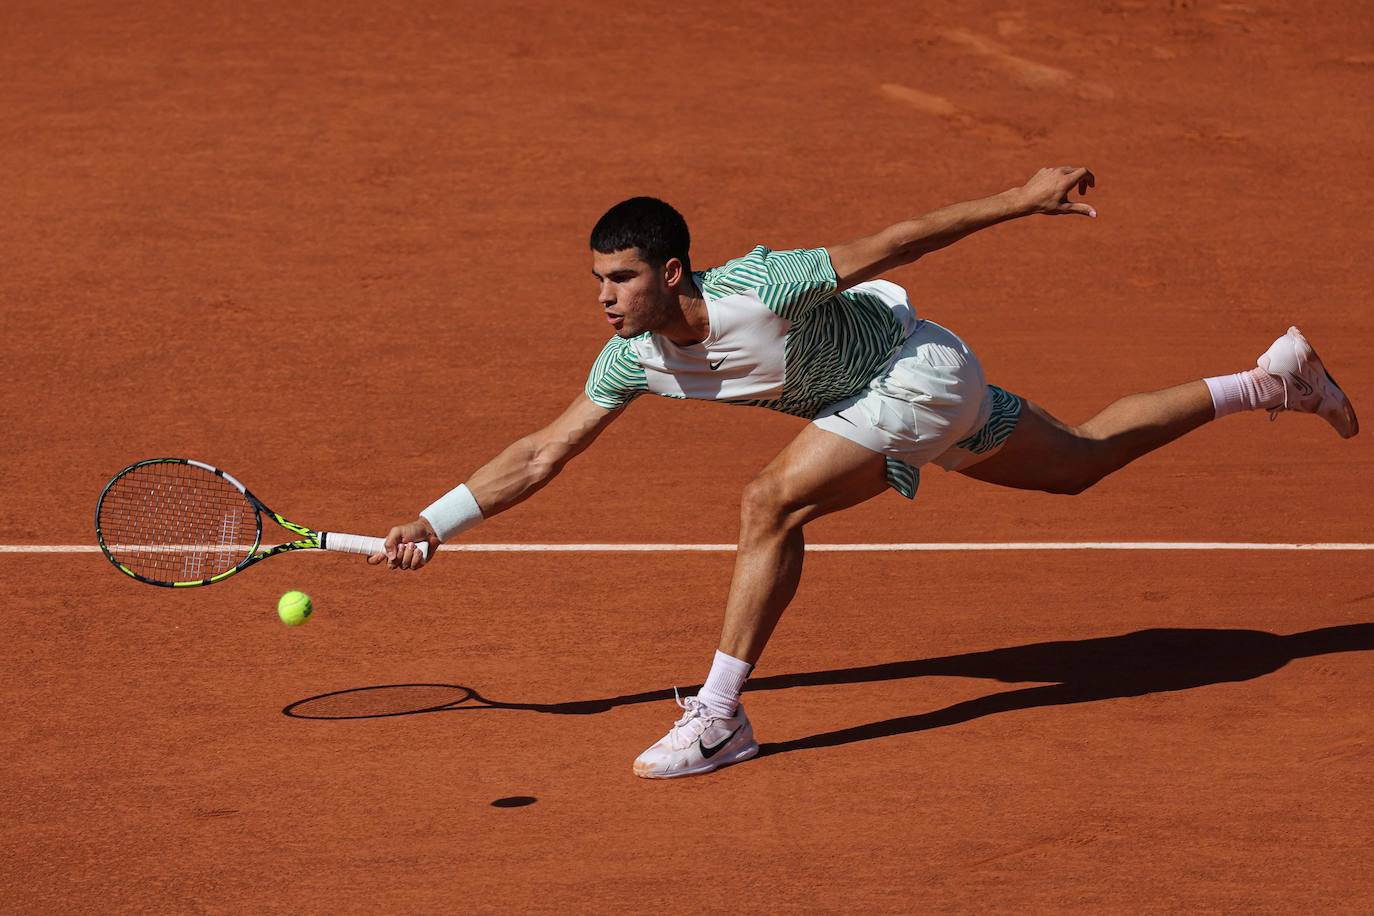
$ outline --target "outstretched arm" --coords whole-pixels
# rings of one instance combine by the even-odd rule
[[[465,485],[468,494],[462,499],[470,501],[468,511],[480,514],[477,519],[487,519],[516,505],[546,485],[575,456],[587,448],[622,410],[608,410],[595,404],[584,394],[579,394],[572,404],[551,424],[514,442],[472,475]],[[386,553],[368,558],[374,565],[386,561],[391,568],[416,569],[424,565],[424,558],[413,544],[428,541],[431,558],[442,540],[431,519],[422,515],[414,521],[392,528],[386,539]]]
[[[946,206],[916,218],[895,224],[873,235],[827,249],[841,290],[878,277],[887,271],[915,261],[924,255],[948,246],[972,233],[1004,221],[1038,213],[1051,215],[1076,214],[1096,217],[1096,211],[1086,203],[1068,201],[1068,195],[1076,186],[1079,196],[1095,185],[1095,176],[1085,167],[1042,168],[1024,185],[990,197]]]

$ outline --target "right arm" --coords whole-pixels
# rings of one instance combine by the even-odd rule
[[[572,458],[586,449],[624,409],[611,410],[597,405],[584,394],[579,394],[570,406],[548,426],[517,440],[473,474],[466,485],[485,520],[522,502],[553,479]],[[426,562],[412,544],[428,541],[431,558],[441,541],[428,520],[421,516],[414,521],[392,528],[385,541],[386,553],[368,558],[374,565],[386,561],[391,568],[418,569]]]
[[[553,479],[571,459],[586,449],[622,411],[604,409],[581,393],[559,417],[543,429],[519,439],[474,473],[467,483],[482,510],[483,518],[490,518],[520,503]]]

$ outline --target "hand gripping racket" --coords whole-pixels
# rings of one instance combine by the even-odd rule
[[[96,513],[96,535],[103,553],[118,569],[140,582],[167,587],[196,587],[221,581],[261,560],[280,553],[304,549],[321,549],[368,555],[384,553],[384,540],[380,538],[313,530],[288,520],[266,506],[230,474],[201,462],[179,458],[157,458],[138,462],[119,472],[101,492]],[[267,548],[261,548],[263,514],[301,539]],[[427,559],[429,544],[416,545]]]

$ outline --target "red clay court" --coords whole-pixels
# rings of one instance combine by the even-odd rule
[[[946,203],[1003,190],[1045,165],[1085,163],[1097,173],[1097,221],[1034,219],[995,228],[893,275],[920,310],[970,341],[993,380],[1076,422],[1124,393],[1244,368],[1290,323],[1302,327],[1365,415],[1374,409],[1371,231],[1374,22],[1361,4],[1171,2],[701,5],[668,9],[590,4],[50,4],[19,1],[2,11],[1,288],[5,369],[0,639],[5,643],[1,897],[6,912],[846,911],[851,912],[1369,912],[1374,906],[1368,801],[1374,791],[1374,596],[1370,435],[1344,442],[1313,416],[1227,417],[1072,498],[1000,490],[929,468],[915,505],[889,494],[810,528],[811,544],[980,544],[976,549],[817,551],[745,697],[764,749],[758,759],[702,778],[648,783],[629,764],[671,721],[671,688],[697,685],[715,642],[733,557],[728,550],[639,552],[630,545],[733,543],[740,488],[800,427],[794,417],[644,397],[544,493],[463,540],[527,549],[448,552],[421,574],[386,573],[339,554],[277,558],[215,587],[177,592],[135,584],[91,551],[94,499],[113,472],[139,458],[182,454],[225,467],[287,517],[326,528],[384,533],[570,401],[606,336],[585,245],[592,221],[617,199],[652,193],[685,213],[701,268],[749,250],[834,244]],[[1323,550],[989,549],[1048,542],[1322,544]],[[316,619],[294,631],[275,621],[275,597],[295,587],[315,597]],[[588,544],[621,549],[553,552],[528,547]]]

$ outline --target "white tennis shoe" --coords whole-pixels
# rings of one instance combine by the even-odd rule
[[[1284,383],[1285,406],[1271,410],[1271,419],[1281,410],[1292,410],[1317,414],[1327,421],[1343,438],[1350,438],[1358,434],[1359,426],[1353,406],[1327,370],[1311,345],[1296,327],[1290,327],[1286,334],[1276,340],[1257,362],[1260,369],[1280,379]]]
[[[677,704],[685,711],[666,736],[642,753],[634,762],[634,774],[644,778],[662,779],[701,774],[755,757],[759,750],[751,724],[741,704],[731,717],[722,717],[710,711],[694,696],[685,700],[677,699]]]

